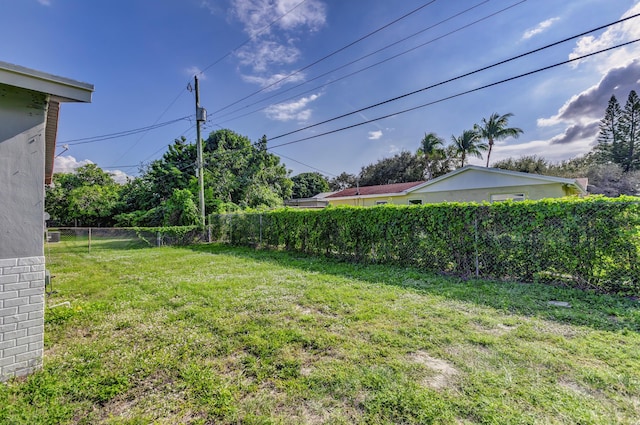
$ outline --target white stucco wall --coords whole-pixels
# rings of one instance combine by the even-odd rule
[[[0,259],[43,256],[44,169],[45,149],[44,131],[46,112],[46,95],[0,84]]]

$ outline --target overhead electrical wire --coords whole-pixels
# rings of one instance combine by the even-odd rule
[[[224,107],[212,112],[212,114],[215,114],[225,110],[232,106],[260,93],[311,67],[341,52],[366,39],[415,13],[428,6],[434,3],[437,0],[431,0],[426,3],[413,10],[365,35],[330,53],[301,68],[258,90],[253,92],[248,95],[229,104]]]
[[[368,110],[426,91],[481,72],[513,61],[558,45],[585,35],[634,18],[640,16],[640,13],[638,13],[611,23],[604,25],[598,27],[544,46],[489,65],[425,87],[371,105],[310,125],[270,138],[269,140],[274,140],[312,128]]]
[[[522,0],[507,7],[485,16],[470,23],[464,25],[437,37],[394,55],[360,69],[354,71],[323,84],[296,94],[285,99],[280,100],[275,105],[294,99],[304,94],[312,92],[353,76],[387,62],[425,46],[461,31],[506,11],[526,1]],[[261,102],[283,94],[344,68],[382,51],[389,47],[441,24],[474,8],[480,6],[483,2],[442,21],[437,23],[410,36],[368,54],[341,66],[324,73],[297,85],[269,96],[259,101]],[[238,116],[221,122],[229,122],[269,108],[272,104]],[[217,118],[222,118],[252,106],[250,105],[243,107],[222,115]]]
[[[409,112],[449,100],[458,97],[485,89],[512,81],[547,70],[606,52],[635,43],[640,41],[640,38],[623,43],[564,61],[540,68],[505,79],[451,95],[433,101],[378,117],[354,124],[311,136],[272,146],[267,148],[269,150],[289,145],[294,144],[346,130]]]
[[[95,141],[110,140],[111,138],[124,137],[168,125],[173,122],[157,124],[157,123],[164,115],[177,101],[185,91],[183,88],[174,99],[169,104],[152,125],[138,129],[130,130],[103,136],[96,136],[87,138],[71,140],[63,143],[72,145],[88,143],[91,143]],[[254,39],[260,34],[285,17],[308,0],[302,0],[286,12],[265,26],[234,49],[230,51],[195,75],[201,75],[206,71]],[[135,145],[142,139],[140,138],[117,160],[119,160]],[[163,149],[163,147],[148,157],[143,162]]]
[[[406,113],[452,99],[512,81],[557,67],[581,60],[635,43],[640,42],[640,38],[622,43],[606,48],[543,67],[537,69],[488,84],[448,96],[426,103],[405,109],[347,126],[299,139],[267,147],[266,150],[272,150],[281,147],[298,143],[343,131]],[[294,161],[303,165],[321,172],[324,171],[279,154],[278,155]],[[235,151],[239,151],[249,149],[257,144],[253,144],[249,147],[232,150]],[[211,155],[219,155],[231,152],[230,150],[222,152],[215,152]],[[191,164],[183,168],[186,169],[195,165]]]
[[[320,169],[302,162],[282,154],[275,154],[278,156],[289,160],[304,166],[308,168],[319,172],[329,176],[337,177],[338,176],[330,172],[326,171]]]
[[[124,137],[152,130],[170,125],[183,120],[188,120],[190,116],[183,117],[161,123],[154,124],[149,126],[114,133],[97,136],[68,140],[60,143],[68,144],[70,146],[92,143],[107,140]]]

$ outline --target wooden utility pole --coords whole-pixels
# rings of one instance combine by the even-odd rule
[[[203,159],[203,149],[201,135],[201,122],[206,121],[206,110],[200,107],[199,96],[199,89],[198,78],[196,74],[195,79],[195,90],[196,112],[197,134],[197,171],[199,187],[199,204],[201,216],[201,225],[205,226],[206,223],[205,218],[206,216],[205,211],[204,188]]]

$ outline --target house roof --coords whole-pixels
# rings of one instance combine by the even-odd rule
[[[437,190],[436,188],[448,180],[465,173],[482,173],[486,175],[503,176],[513,177],[522,181],[526,180],[532,184],[544,184],[555,183],[564,184],[573,187],[578,194],[587,194],[585,184],[583,184],[585,179],[571,179],[544,175],[492,168],[471,165],[467,165],[437,178],[425,182],[418,186],[413,187],[407,192]],[[464,188],[473,188],[482,187],[482,185],[471,187]],[[481,180],[474,180],[479,184],[481,184]]]
[[[44,93],[50,96],[47,112],[45,135],[45,184],[51,184],[55,154],[59,109],[60,102],[91,102],[91,97],[94,90],[93,85],[54,75],[16,65],[0,61],[0,84],[16,87],[27,90]]]
[[[73,80],[68,78],[58,76],[16,65],[0,61],[0,83],[51,95],[57,97],[59,102],[91,102],[91,96],[94,90],[94,86],[90,84]]]
[[[325,197],[328,198],[335,198],[359,196],[384,195],[382,194],[397,195],[409,192],[413,188],[426,182],[423,181],[418,181],[416,182],[398,183],[385,185],[365,186],[345,189]]]
[[[365,197],[373,197],[382,195],[399,196],[415,192],[436,192],[440,190],[460,190],[501,186],[507,183],[503,177],[511,177],[511,186],[526,184],[544,184],[557,183],[570,186],[577,194],[586,194],[586,179],[571,179],[492,168],[483,167],[471,165],[467,165],[437,178],[427,181],[423,181],[374,186],[366,186],[358,188],[350,188],[332,194],[326,197],[327,199]],[[460,178],[462,174],[479,173],[492,178],[479,179],[475,178]]]

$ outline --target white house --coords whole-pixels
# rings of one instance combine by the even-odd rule
[[[51,182],[55,154],[59,107],[62,102],[90,102],[93,89],[92,85],[6,63],[0,61],[0,342],[0,381],[27,374],[40,367],[42,363],[43,349],[45,293],[44,222],[44,185]]]
[[[420,204],[446,202],[493,202],[507,200],[536,200],[548,198],[556,198],[575,195],[580,196],[586,195],[586,179],[571,179],[468,165],[432,180],[397,184],[351,188],[328,195],[325,199],[332,205],[347,205],[370,206],[380,204]]]

